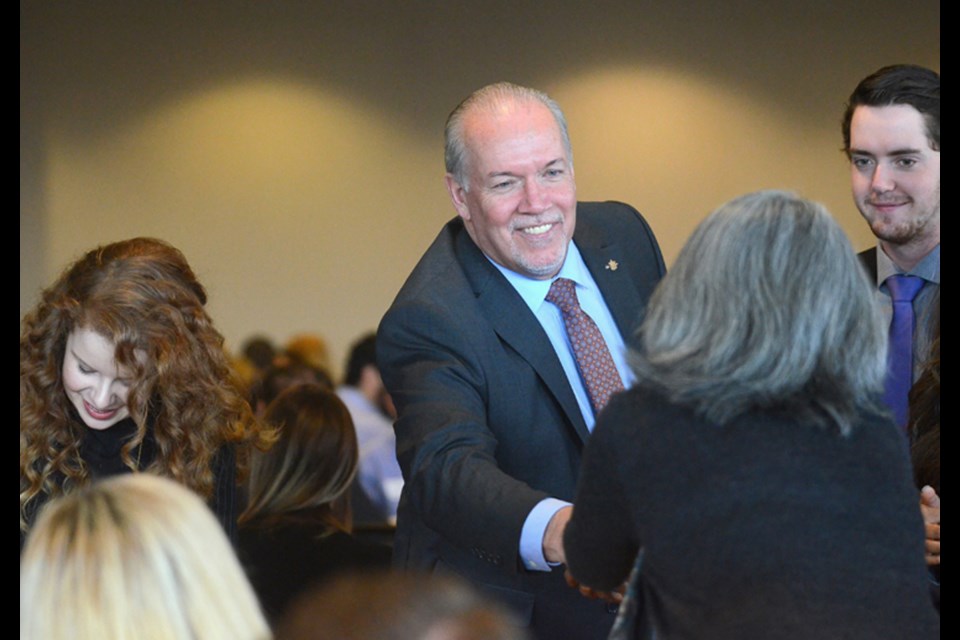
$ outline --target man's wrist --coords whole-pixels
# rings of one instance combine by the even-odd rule
[[[543,545],[543,551],[545,559],[550,563],[565,564],[565,555],[563,545],[563,537],[566,526],[572,514],[573,506],[566,506],[557,511],[548,523],[544,536]]]

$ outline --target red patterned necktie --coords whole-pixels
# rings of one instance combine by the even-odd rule
[[[605,406],[613,394],[623,389],[622,381],[606,343],[594,320],[580,307],[573,281],[565,278],[559,278],[552,283],[546,299],[560,309],[581,377],[584,383],[595,415]]]

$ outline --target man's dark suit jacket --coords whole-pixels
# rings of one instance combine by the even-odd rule
[[[589,432],[563,369],[544,330],[519,295],[469,238],[460,218],[448,223],[413,271],[381,323],[378,334],[379,366],[400,415],[396,423],[398,458],[406,480],[399,511],[393,563],[405,569],[456,573],[510,604],[541,637],[604,637],[613,619],[604,603],[587,600],[564,584],[561,567],[547,573],[525,570],[518,549],[522,526],[531,509],[546,496],[573,501],[582,449]],[[633,338],[646,302],[666,269],[651,229],[636,210],[622,203],[579,203],[574,239],[626,342]]]
[[[857,254],[869,278],[872,285],[876,288],[876,283],[878,270],[877,259],[877,247],[874,246]]]

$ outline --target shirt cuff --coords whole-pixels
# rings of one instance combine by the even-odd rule
[[[526,569],[533,571],[550,571],[552,566],[556,566],[555,563],[548,563],[543,554],[543,540],[546,529],[551,519],[556,512],[563,508],[571,505],[571,503],[553,498],[545,498],[534,507],[528,515],[522,528],[520,542],[520,557]]]

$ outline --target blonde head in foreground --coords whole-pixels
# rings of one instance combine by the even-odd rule
[[[20,639],[67,639],[267,639],[270,634],[256,599],[220,525],[199,497],[175,482],[145,473],[107,479],[54,501],[44,508],[31,532],[21,562],[20,587]]]

